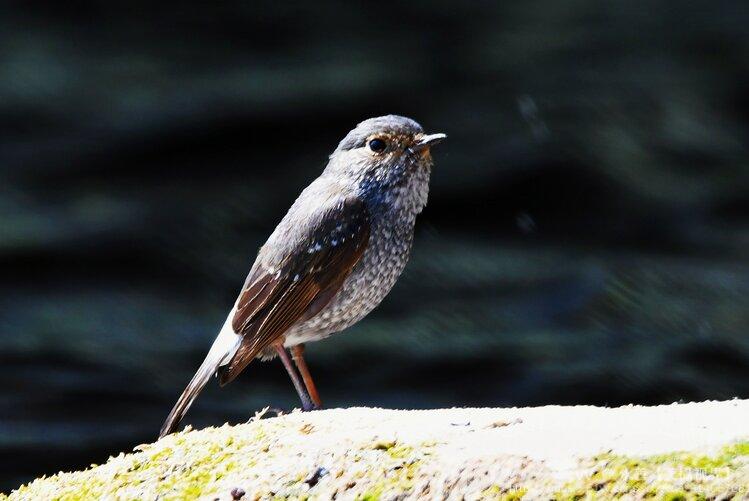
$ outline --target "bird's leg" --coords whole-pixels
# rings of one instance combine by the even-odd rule
[[[282,343],[276,343],[274,346],[281,360],[289,375],[302,403],[302,409],[305,411],[313,410],[314,406],[307,392],[303,383]]]
[[[309,395],[316,408],[318,409],[322,408],[322,403],[310,372],[306,363],[303,357],[304,348],[304,344],[299,344],[291,348],[292,357],[301,375]]]

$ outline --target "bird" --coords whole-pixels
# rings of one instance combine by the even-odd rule
[[[254,359],[268,360],[279,356],[306,411],[321,408],[322,402],[303,355],[305,344],[326,338],[349,327],[362,319],[380,303],[393,287],[407,263],[412,245],[416,219],[426,205],[433,162],[430,148],[448,137],[443,133],[426,134],[417,121],[399,115],[386,115],[363,120],[340,141],[321,174],[303,190],[259,251],[235,303],[201,365],[177,401],[160,430],[159,438],[174,432],[203,387],[216,374],[222,387],[232,381]]]

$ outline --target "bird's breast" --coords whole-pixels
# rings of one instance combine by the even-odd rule
[[[286,345],[291,345],[320,339],[351,326],[365,316],[381,302],[394,285],[407,263],[413,239],[414,224],[415,216],[406,217],[402,215],[391,217],[383,217],[374,221],[367,248],[364,254],[342,286],[340,291],[318,315],[292,328],[286,335]]]

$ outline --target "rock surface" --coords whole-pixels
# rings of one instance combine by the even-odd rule
[[[178,433],[152,444],[139,446],[133,454],[122,454],[88,470],[39,479],[11,493],[9,499],[157,499],[240,499],[299,498],[339,499],[452,498],[460,495],[468,499],[565,499],[597,494],[603,497],[622,495],[635,498],[653,496],[686,499],[703,496],[742,499],[749,497],[749,399],[649,407],[630,406],[609,409],[589,406],[491,409],[476,408],[409,411],[365,408],[336,409],[307,413],[296,412],[278,417],[258,416],[245,424]]]

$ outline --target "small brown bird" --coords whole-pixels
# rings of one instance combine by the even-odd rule
[[[169,414],[160,432],[160,438],[174,431],[196,397],[212,375],[218,373],[221,385],[231,382],[254,358],[269,359],[279,355],[306,410],[320,408],[321,401],[303,356],[304,343],[323,339],[352,325],[368,314],[388,293],[405,267],[412,243],[416,217],[426,205],[432,162],[430,147],[443,140],[446,134],[426,134],[418,123],[406,117],[388,115],[363,121],[340,142],[323,173],[304,190],[260,250],[235,304],[205,359]],[[285,348],[291,349],[291,359]]]

